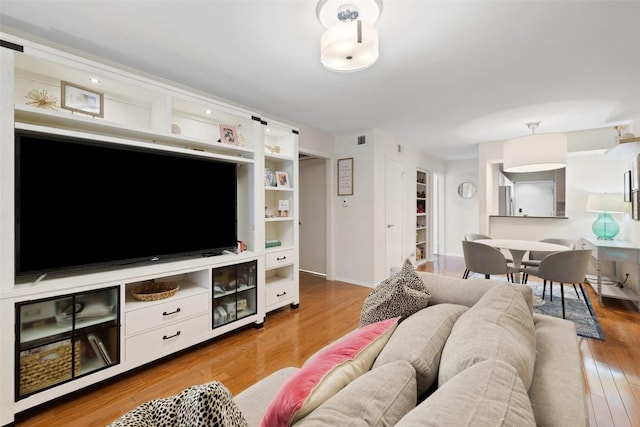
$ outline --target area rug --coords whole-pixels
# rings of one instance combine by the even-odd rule
[[[582,293],[577,285],[578,296],[572,285],[564,285],[565,312],[565,318],[574,322],[579,336],[600,340],[604,339],[596,314],[592,316],[584,302]],[[544,299],[542,299],[543,283],[530,277],[527,285],[533,289],[533,306],[534,312],[549,315],[555,317],[562,318],[562,305],[560,284],[553,284],[553,301],[550,300],[548,283]],[[593,308],[589,295],[585,290],[588,305]]]

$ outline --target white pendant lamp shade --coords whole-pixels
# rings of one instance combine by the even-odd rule
[[[379,41],[378,32],[375,27],[364,22],[357,20],[358,21],[339,22],[331,26],[325,30],[321,37],[321,62],[327,68],[334,71],[345,72],[351,72],[365,69],[374,64],[377,60],[379,56]]]
[[[535,134],[506,141],[503,146],[503,163],[504,171],[509,172],[531,172],[558,169],[566,166],[567,156],[567,139],[565,135],[561,134]]]

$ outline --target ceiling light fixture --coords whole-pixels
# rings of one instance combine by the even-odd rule
[[[503,146],[503,157],[504,171],[509,172],[529,172],[551,170],[566,167],[567,151],[567,139],[565,135],[561,134],[535,134],[535,130],[541,122],[531,122],[526,124],[531,131],[532,135],[513,139],[505,142]]]
[[[358,71],[368,68],[376,62],[379,56],[379,37],[378,32],[374,25],[378,19],[382,10],[382,0],[320,0],[317,5],[316,12],[319,21],[326,29],[320,39],[321,51],[321,62],[327,69],[340,72],[351,72]]]

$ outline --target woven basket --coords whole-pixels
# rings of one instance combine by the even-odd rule
[[[178,291],[180,287],[177,283],[169,282],[157,282],[147,281],[149,282],[144,282],[139,286],[131,290],[131,293],[134,298],[141,301],[155,301],[171,297]]]
[[[70,379],[72,378],[72,364],[71,341],[67,340],[62,342],[57,345],[51,345],[41,351],[30,354],[25,354],[20,356],[20,396],[24,396]],[[76,340],[74,367],[76,377],[80,371],[80,342]]]

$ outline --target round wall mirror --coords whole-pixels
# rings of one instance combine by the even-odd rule
[[[476,185],[470,182],[462,182],[458,187],[458,195],[464,199],[468,199],[474,196],[476,192]]]

